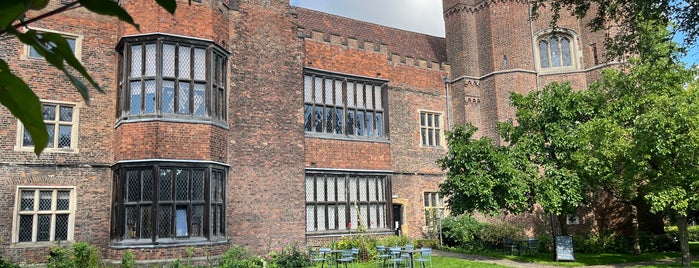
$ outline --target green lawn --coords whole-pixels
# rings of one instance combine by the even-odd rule
[[[485,263],[452,258],[436,256],[432,256],[432,266],[442,268],[459,268],[463,267],[468,268],[472,267],[474,268],[478,267],[491,268],[501,268],[507,266],[502,266],[498,265]],[[369,261],[371,262],[361,263],[353,267],[360,268],[376,268],[377,266],[376,261]],[[320,268],[322,265],[318,264],[312,267],[316,268]],[[415,268],[420,267],[419,263],[415,263]],[[325,267],[328,267],[327,262]],[[386,266],[387,268],[393,266]],[[344,267],[343,265],[339,267]]]

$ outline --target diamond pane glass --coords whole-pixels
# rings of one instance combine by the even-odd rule
[[[40,191],[39,204],[39,210],[42,211],[51,210],[53,194],[53,191]]]
[[[550,45],[551,61],[552,67],[559,67],[560,65],[560,49],[558,39],[558,38],[554,36],[549,39]]]
[[[353,108],[356,107],[355,96],[355,83],[353,82],[347,82],[347,91],[346,89],[347,97],[347,107]]]
[[[131,46],[131,73],[130,77],[141,77],[142,73],[142,62],[143,64],[142,55],[142,47],[141,45]]]
[[[571,66],[571,58],[570,41],[567,37],[563,37],[562,39],[561,37],[561,48],[562,66]]]
[[[137,218],[137,211],[136,207],[126,207],[125,210],[125,220],[126,224],[125,229],[125,233],[124,238],[127,239],[133,239],[137,238],[136,234],[137,230],[137,223],[139,222]]]
[[[60,111],[59,116],[59,120],[63,122],[70,122],[72,121],[72,117],[73,107],[61,106],[59,107]]]
[[[325,218],[326,212],[326,206],[322,205],[318,205],[317,207],[317,211],[318,231],[322,231],[326,230],[326,216]]]
[[[161,109],[162,113],[166,114],[170,114],[174,113],[175,97],[175,90],[174,85],[175,85],[174,81],[170,81],[164,80],[162,84]]]
[[[70,206],[70,191],[58,191],[57,193],[57,197],[56,210],[69,210]]]
[[[371,210],[370,208],[369,216],[370,222],[369,227],[372,229],[374,229],[378,227],[377,215],[378,205],[370,205]]]
[[[172,200],[172,186],[173,182],[172,175],[172,170],[170,169],[160,169],[159,188],[159,200],[163,201],[167,201]]]
[[[335,133],[338,134],[343,134],[344,117],[343,110],[344,109],[340,108],[336,107],[335,110],[336,124],[335,129]]]
[[[381,87],[379,86],[374,86],[374,97],[375,109],[378,110],[383,110],[382,101]]]
[[[549,67],[548,52],[548,45],[547,41],[543,40],[539,41],[539,48],[540,60],[540,64],[542,68],[547,68]]]
[[[162,75],[165,76],[170,77],[174,77],[175,75],[175,45],[171,44],[163,44],[162,51],[163,55],[162,56]]]
[[[20,215],[19,226],[19,233],[18,238],[19,242],[31,242],[32,240],[33,226],[33,222],[34,216],[32,215]]]
[[[381,112],[377,112],[375,115],[375,119],[376,123],[375,128],[377,136],[382,137],[384,136],[384,122],[383,115]]]
[[[323,127],[323,110],[322,106],[316,106],[314,112],[314,122],[313,120],[314,128],[315,132],[322,132],[323,130],[322,125]]]
[[[356,98],[357,107],[362,109],[366,107],[365,105],[364,94],[364,84],[359,84],[359,83],[355,85],[357,85]]]
[[[305,177],[306,193],[306,201],[314,201],[315,192],[314,189],[314,177],[308,176]]]
[[[141,82],[139,81],[134,81],[130,82],[130,108],[129,113],[132,114],[140,114],[141,112],[142,93]]]
[[[367,222],[368,216],[369,218],[368,212],[367,205],[361,205],[359,206],[360,214],[358,217],[358,219],[362,222],[360,222],[363,226],[367,226],[370,224]]]
[[[337,177],[337,187],[338,185],[337,192],[338,201],[342,202],[346,201],[346,187],[345,183],[346,179],[345,177]]]
[[[195,201],[203,201],[204,199],[204,171],[202,170],[194,170],[192,174],[192,200]]]
[[[358,208],[353,205],[350,208],[350,215],[351,229],[357,229],[358,225]]]
[[[22,192],[21,190],[21,202],[20,206],[22,211],[33,211],[34,209],[34,203],[35,191],[27,191],[23,190]]]
[[[179,84],[178,95],[178,111],[176,111],[180,114],[189,114],[190,112],[189,107],[190,109],[190,84],[187,82],[180,82]]]
[[[356,126],[355,125],[355,113],[353,110],[349,110],[347,111],[346,124],[346,134],[350,135],[354,135]]]
[[[158,219],[159,224],[158,227],[158,234],[160,238],[162,238],[171,237],[172,229],[172,207],[170,206],[160,206],[159,208]]]
[[[176,200],[189,200],[189,171],[187,170],[177,170],[176,187]]]
[[[50,240],[50,236],[51,222],[52,215],[38,215],[37,236],[37,241],[48,241]]]
[[[145,62],[145,71],[144,76],[155,76],[156,74],[156,44],[146,44],[145,49],[145,55],[146,53]]]
[[[155,113],[156,101],[156,92],[155,81],[153,80],[147,80],[145,81],[144,100],[144,113]]]
[[[367,178],[363,177],[360,177],[359,180],[359,187],[358,191],[359,195],[359,201],[366,202],[364,201],[368,201],[367,186]]]
[[[151,238],[153,234],[152,225],[152,221],[153,217],[152,216],[151,206],[142,206],[141,209],[141,215],[142,219],[141,226],[141,233],[140,238]]]
[[[338,223],[338,229],[343,230],[347,229],[346,209],[348,207],[344,206],[339,206],[337,207]]]
[[[327,201],[331,201],[331,202],[336,200],[335,196],[336,194],[336,190],[335,192],[336,186],[336,182],[335,177],[333,177],[329,176],[326,182],[327,182]]]
[[[152,172],[149,170],[142,172],[142,201],[151,201],[152,199],[152,192],[153,190],[152,185],[153,183]]]
[[[376,187],[376,178],[372,178],[368,180],[368,191],[369,201],[376,201],[378,200],[377,196]]]
[[[378,218],[377,220],[379,229],[380,228],[386,228],[386,224],[385,217],[386,219],[385,210],[385,205],[380,205],[378,208]]]
[[[55,121],[56,119],[56,105],[53,105],[45,104],[41,106],[41,113],[45,120]]]
[[[314,99],[313,98],[313,81],[311,76],[305,74],[304,79],[304,102],[307,103],[313,103]]]
[[[305,131],[309,131],[313,130],[312,125],[313,121],[312,114],[312,105],[308,104],[305,104],[304,107],[304,129]]]
[[[223,202],[223,174],[219,172],[215,172],[217,173],[214,173],[216,187],[215,188],[215,201],[220,203]]]
[[[56,217],[55,236],[55,240],[57,241],[61,240],[59,241],[67,240],[68,230],[68,223],[69,215],[67,214],[57,214]]]
[[[55,125],[53,124],[45,124],[48,135],[48,141],[47,148],[54,148],[55,130]]]
[[[134,202],[139,201],[141,195],[140,186],[140,171],[128,171],[126,177],[127,175],[127,180],[126,191],[125,196],[126,194],[126,202]]]
[[[309,231],[313,231],[315,230],[314,219],[315,218],[314,207],[313,205],[306,205],[306,230]]]
[[[335,98],[334,102],[336,106],[343,106],[344,104],[343,100],[342,87],[342,81],[338,80],[334,80],[334,94]]]
[[[197,116],[206,116],[206,105],[205,101],[206,99],[205,84],[196,83],[195,85],[194,83],[194,115]]]
[[[196,237],[203,236],[203,214],[204,206],[202,205],[193,205],[192,208],[191,233],[191,237]]]
[[[183,237],[188,236],[187,213],[186,207],[182,206],[178,206],[176,210],[175,218],[176,236],[179,237]]]
[[[382,178],[377,178],[378,196],[378,200],[381,201],[385,201],[385,195],[386,195],[385,191],[385,187],[384,182],[386,181]]]
[[[374,87],[371,85],[365,85],[365,98],[366,108],[369,109],[374,109],[374,102],[373,98],[374,92]]]
[[[71,138],[72,126],[70,125],[59,125],[58,149],[59,148],[70,148],[71,146]]]
[[[335,128],[333,122],[333,118],[334,110],[332,107],[328,107],[326,108],[325,109],[325,115],[326,121],[325,119],[326,132],[329,133],[333,133]]]
[[[332,85],[333,87],[333,80],[329,79],[326,79],[324,82],[324,103],[332,105],[333,103],[333,93],[334,91]]]
[[[373,113],[369,112],[367,112],[365,118],[366,122],[365,124],[367,135],[368,136],[374,136],[374,124]]]
[[[325,178],[323,177],[317,177],[316,180],[316,200],[319,201],[326,201],[325,194]]]
[[[314,89],[314,102],[319,104],[323,104],[323,90],[322,92],[323,84],[323,78],[319,77],[314,77],[314,81],[313,85]]]
[[[205,80],[206,78],[206,50],[201,48],[195,48],[194,51],[194,64],[193,68],[194,72],[194,79],[199,80]]]
[[[32,141],[30,134],[29,136],[29,132],[25,129],[24,128],[23,142],[22,146],[34,146],[33,139]]]
[[[364,112],[362,111],[357,111],[356,128],[356,134],[360,136],[366,135],[365,123],[364,118]]]
[[[327,206],[328,211],[328,230],[333,230],[337,229],[336,226],[336,206],[332,205],[328,205],[330,206]]]
[[[181,79],[190,79],[191,75],[191,47],[185,46],[179,46],[178,51],[178,77]]]

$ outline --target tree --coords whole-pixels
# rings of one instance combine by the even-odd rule
[[[27,17],[28,12],[42,12],[50,0],[2,0],[0,4],[0,37],[7,36],[16,37],[21,42],[35,49],[50,64],[64,73],[80,93],[84,101],[89,105],[89,92],[87,84],[99,92],[103,92],[101,88],[87,72],[80,62],[74,56],[67,41],[61,35],[52,33],[39,33],[33,30],[24,31],[19,30],[31,23],[74,8],[83,7],[95,13],[108,16],[114,16],[138,29],[139,27],[132,18],[117,2],[110,0],[77,0],[66,4],[54,10],[49,11],[32,18]],[[0,59],[0,103],[8,109],[15,117],[19,119],[29,133],[35,145],[34,153],[39,155],[48,144],[48,135],[43,120],[40,100],[28,85],[19,77],[13,74],[5,60]],[[156,0],[158,4],[173,15],[176,8],[176,0]]]
[[[608,57],[615,58],[630,54],[637,54],[645,49],[637,38],[643,35],[644,28],[653,22],[657,25],[672,25],[671,29],[673,34],[684,34],[684,46],[693,46],[699,36],[699,3],[694,0],[681,0],[677,1],[667,0],[594,0],[589,1],[569,0],[556,0],[552,1],[542,0],[537,0],[534,7],[535,13],[539,8],[550,7],[554,14],[551,24],[556,25],[562,10],[569,10],[575,17],[582,18],[591,14],[587,27],[593,31],[607,30],[612,33],[606,40],[605,45],[608,49]]]
[[[451,212],[455,214],[472,213],[477,210],[487,214],[496,214],[503,210],[509,213],[519,213],[531,209],[534,203],[532,186],[535,167],[530,165],[528,160],[521,154],[516,154],[507,147],[496,146],[490,138],[484,137],[477,140],[472,138],[477,129],[471,125],[457,126],[447,134],[449,149],[448,155],[437,161],[443,170],[447,170],[447,178],[440,186],[441,194],[446,198]]]

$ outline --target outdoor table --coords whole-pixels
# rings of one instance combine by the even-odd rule
[[[419,249],[401,249],[400,253],[407,253],[409,256],[410,264],[409,262],[409,267],[412,268],[413,268],[413,257],[415,253],[419,253],[422,251]]]

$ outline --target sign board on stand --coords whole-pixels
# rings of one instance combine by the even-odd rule
[[[572,236],[556,236],[555,243],[555,257],[556,261],[575,261],[574,257],[573,244]]]

